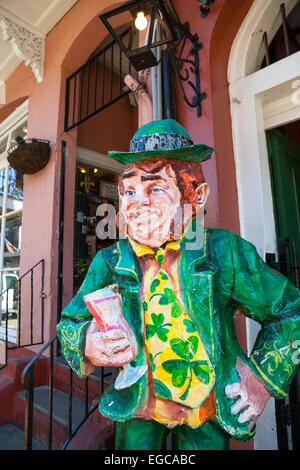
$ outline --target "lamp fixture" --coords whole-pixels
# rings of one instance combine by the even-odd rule
[[[140,31],[144,31],[147,27],[148,26],[148,22],[145,16],[143,11],[141,11],[137,13],[137,16],[135,20],[135,24],[136,28]]]
[[[169,61],[172,68],[181,93],[186,103],[191,107],[197,109],[197,115],[201,117],[201,102],[207,95],[200,90],[199,51],[202,47],[197,34],[192,34],[188,22],[182,24],[170,0],[130,0],[116,8],[100,15],[99,17],[137,72],[158,65],[156,49],[160,47],[163,54],[170,57]],[[125,35],[120,33],[120,25],[129,26],[129,34]],[[208,5],[215,0],[201,0],[201,6]],[[191,90],[194,95],[191,97]]]
[[[131,0],[116,8],[108,12],[101,14],[99,17],[132,64],[136,71],[140,71],[150,67],[158,65],[158,61],[154,52],[155,48],[170,43],[176,39],[176,31],[167,4],[166,0]],[[116,23],[125,25],[130,24],[130,35],[122,37],[117,31],[117,27],[113,27]],[[141,44],[140,32],[147,30],[146,37]],[[157,25],[160,25],[160,39],[156,38]]]

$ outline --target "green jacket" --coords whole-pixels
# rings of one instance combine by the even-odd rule
[[[224,430],[237,439],[248,441],[256,431],[248,432],[248,423],[238,424],[238,415],[232,415],[229,410],[234,402],[225,395],[225,386],[240,380],[235,368],[238,355],[254,372],[276,398],[285,397],[297,367],[292,342],[300,339],[300,293],[288,279],[266,265],[259,256],[255,247],[232,232],[215,229],[206,229],[202,247],[197,250],[188,249],[187,240],[181,241],[180,278],[185,305],[192,321],[197,328],[215,371],[216,385],[215,391],[218,421]],[[138,353],[134,363],[139,366],[145,364],[145,353],[143,341],[143,313],[140,295],[142,276],[141,268],[128,240],[121,240],[112,246],[98,252],[91,264],[85,279],[77,294],[62,312],[62,318],[57,328],[63,354],[69,364],[78,375],[84,376],[84,361],[85,333],[91,321],[91,317],[83,300],[83,295],[114,283],[119,285],[122,298],[124,316],[136,337],[138,345]],[[147,373],[140,380],[129,388],[117,391],[112,384],[102,395],[99,407],[101,413],[113,420],[124,421],[131,419],[136,409],[141,406],[147,395]],[[234,324],[234,315],[238,305],[246,315],[261,324],[261,328],[249,359],[246,357],[237,341]]]

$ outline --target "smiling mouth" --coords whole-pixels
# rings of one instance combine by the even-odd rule
[[[158,210],[135,210],[137,211],[133,211],[128,214],[130,219],[140,220],[154,217],[160,217],[161,215],[160,211]]]

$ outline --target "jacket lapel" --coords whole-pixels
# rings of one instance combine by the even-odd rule
[[[115,277],[117,277],[122,284],[127,285],[128,283],[128,287],[134,290],[138,289],[141,284],[143,275],[138,261],[135,256],[131,246],[128,240],[121,240],[116,244],[116,248],[119,253],[119,258],[114,270]]]
[[[204,229],[203,244],[197,249],[185,249],[188,245],[184,243],[180,261],[180,276],[182,287],[183,297],[190,316],[197,329],[197,330],[212,360],[214,355],[213,316],[213,283],[214,269],[212,265],[208,264],[207,239],[207,233]]]

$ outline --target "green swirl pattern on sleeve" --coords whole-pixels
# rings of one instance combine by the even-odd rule
[[[85,342],[85,336],[88,328],[91,322],[90,320],[87,321],[75,322],[69,319],[60,322],[57,326],[57,332],[61,347],[62,354],[69,365],[79,377],[83,377],[87,375],[87,372],[85,366],[88,361],[84,354]]]

